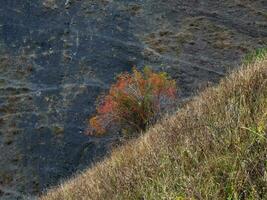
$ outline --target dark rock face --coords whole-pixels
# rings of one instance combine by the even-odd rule
[[[0,139],[0,197],[8,199],[21,198],[39,193],[48,187],[56,184],[63,178],[69,177],[75,172],[91,165],[93,161],[104,156],[110,147],[111,139],[107,137],[99,139],[91,138],[83,134],[86,124],[86,120],[94,111],[95,98],[112,83],[116,74],[130,70],[132,66],[150,65],[158,70],[164,70],[177,80],[182,97],[188,97],[209,82],[215,83],[241,61],[241,57],[250,50],[267,44],[267,2],[263,0],[253,1],[238,1],[226,0],[222,1],[204,0],[98,0],[0,0]]]

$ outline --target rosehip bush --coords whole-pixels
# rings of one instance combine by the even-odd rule
[[[108,93],[105,95],[100,96],[97,106],[97,111],[96,115],[89,119],[89,126],[88,133],[92,135],[100,135],[104,134],[108,131],[114,131],[114,129],[121,132],[125,136],[131,136],[137,132],[144,131],[148,125],[155,122],[159,118],[161,114],[174,108],[176,104],[177,93],[176,82],[170,79],[168,75],[164,72],[157,73],[152,71],[149,67],[145,67],[143,71],[138,71],[135,67],[131,73],[123,73],[117,77],[117,82],[112,85]]]

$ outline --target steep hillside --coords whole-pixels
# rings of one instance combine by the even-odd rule
[[[147,199],[259,199],[267,199],[267,168],[266,164],[267,148],[267,56],[263,60],[255,62],[224,79],[218,86],[206,90],[174,115],[168,117],[151,129],[140,138],[113,152],[111,157],[73,179],[52,190],[45,196],[40,199],[45,200],[90,199],[96,200],[109,199]]]
[[[118,73],[129,70],[135,65],[140,68],[145,65],[151,66],[155,69],[167,71],[177,82],[180,89],[182,98],[190,96],[198,89],[210,83],[216,83],[226,74],[237,66],[244,55],[251,50],[267,44],[267,1],[261,0],[139,0],[0,0],[0,198],[14,198],[27,195],[36,195],[48,187],[55,185],[63,178],[71,176],[77,171],[87,168],[97,159],[105,156],[110,148],[112,142],[110,138],[95,139],[84,135],[87,120],[95,111],[94,102],[99,93],[107,89]]]

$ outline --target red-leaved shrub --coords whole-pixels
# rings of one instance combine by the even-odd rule
[[[92,135],[103,135],[107,130],[112,131],[116,130],[121,132],[125,136],[132,136],[133,133],[143,131],[147,128],[148,124],[154,123],[159,118],[161,114],[174,108],[176,104],[177,93],[176,82],[170,79],[167,74],[163,72],[159,73],[154,72],[146,66],[142,72],[141,72],[134,68],[132,73],[124,73],[118,76],[116,83],[112,85],[109,91],[106,95],[100,97],[97,106],[97,114],[89,120],[90,127],[89,125],[88,133]]]

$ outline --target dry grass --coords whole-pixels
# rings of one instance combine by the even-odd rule
[[[170,116],[152,128],[140,138],[114,151],[111,157],[73,179],[50,191],[40,199],[45,200],[91,199],[95,200],[116,199],[208,199],[267,199],[267,140],[266,136],[267,126],[267,59],[266,57],[247,66],[243,66],[240,71],[234,73],[224,80],[216,87],[208,89],[188,104],[175,115]]]
[[[56,1],[57,0],[43,0],[43,6],[48,9],[54,9],[58,8]]]

